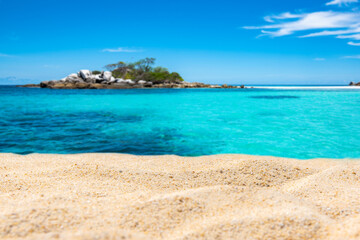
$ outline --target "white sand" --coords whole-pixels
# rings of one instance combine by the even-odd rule
[[[360,161],[333,160],[321,160],[301,161],[281,158],[238,155],[224,155],[194,158],[185,158],[174,156],[163,156],[149,157],[115,154],[47,155],[36,154],[25,156],[9,154],[0,154],[0,239],[7,239],[145,239],[360,239]]]

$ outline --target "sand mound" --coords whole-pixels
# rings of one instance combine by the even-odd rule
[[[360,239],[360,161],[341,160],[337,161],[325,160],[301,161],[281,158],[238,155],[224,155],[193,158],[185,158],[174,156],[160,156],[152,157],[112,154],[48,155],[35,154],[24,156],[10,154],[0,154],[0,238],[23,239],[172,239]]]

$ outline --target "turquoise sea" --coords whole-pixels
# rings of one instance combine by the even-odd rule
[[[23,154],[36,153],[73,153],[96,152],[113,152],[143,155],[152,155],[173,154],[187,156],[234,153],[288,157],[304,159],[315,158],[360,158],[360,89],[316,89],[310,90],[294,89],[172,89],[102,90],[62,90],[19,88],[12,86],[0,86],[0,152],[7,152]]]

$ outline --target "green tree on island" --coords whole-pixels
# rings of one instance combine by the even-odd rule
[[[128,63],[121,61],[117,63],[111,64],[106,65],[105,68],[109,71],[111,71],[114,77],[119,78],[150,81],[154,83],[164,83],[169,82],[178,83],[183,81],[183,79],[178,72],[169,72],[167,68],[162,67],[158,66],[159,67],[153,67],[155,63],[156,59],[154,58],[145,58],[133,63]]]

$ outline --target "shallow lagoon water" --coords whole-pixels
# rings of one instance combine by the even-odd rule
[[[153,155],[174,154],[184,156],[192,156],[231,153],[280,156],[304,159],[315,158],[360,158],[360,89],[314,89],[310,90],[298,89],[160,89],[106,90],[62,90],[19,88],[11,86],[0,86],[0,152],[9,152],[22,154],[35,153],[73,153],[96,152],[113,152],[143,155]]]

